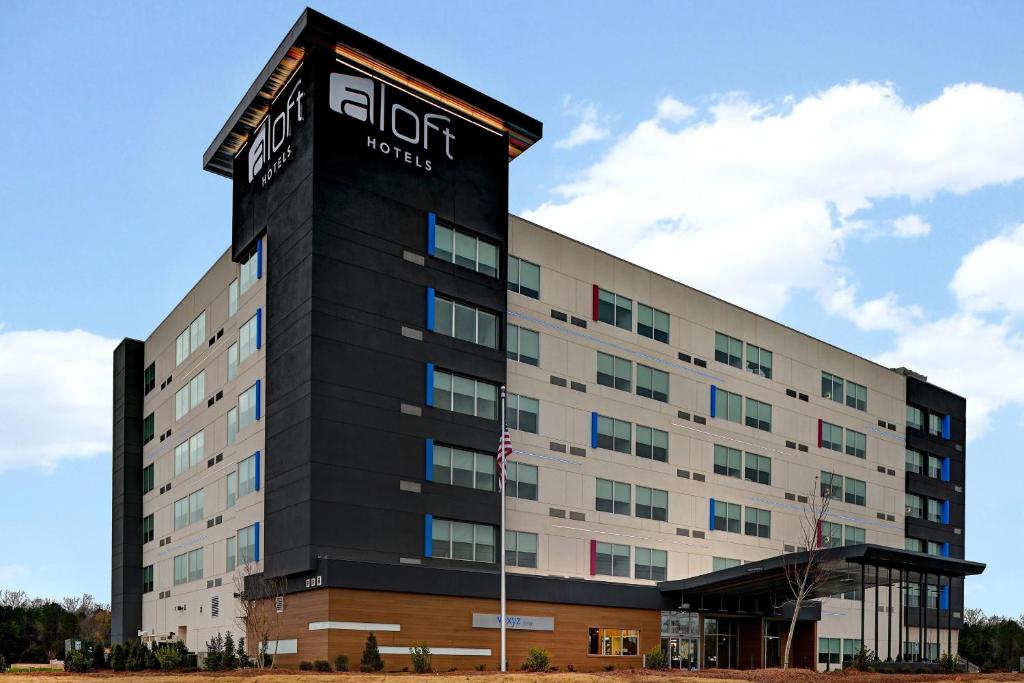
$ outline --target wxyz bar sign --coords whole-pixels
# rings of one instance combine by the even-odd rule
[[[554,617],[536,616],[506,615],[506,628],[515,630],[554,631]],[[501,615],[491,614],[473,613],[472,626],[476,628],[498,629],[501,625]]]

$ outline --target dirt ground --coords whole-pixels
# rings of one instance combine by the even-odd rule
[[[456,672],[419,675],[406,673],[380,674],[340,673],[315,673],[282,671],[242,674],[237,672],[168,674],[158,672],[128,673],[103,672],[84,675],[59,672],[36,672],[12,673],[0,676],[4,682],[19,683],[68,683],[115,679],[148,683],[271,683],[489,683],[670,683],[670,679],[681,679],[681,683],[851,683],[955,683],[965,681],[1024,681],[1024,674],[897,675],[850,672],[819,673],[803,670],[777,670],[683,672],[617,671],[602,673],[550,673],[540,674],[521,672],[505,674],[489,672]]]

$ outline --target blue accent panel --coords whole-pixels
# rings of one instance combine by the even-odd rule
[[[260,560],[260,522],[258,521],[254,523],[254,547],[253,560],[257,562]]]
[[[425,441],[425,481],[433,481],[433,452],[434,444],[433,439],[427,438]]]
[[[941,556],[945,557],[949,557],[950,553],[950,547],[948,542],[944,542],[941,547],[940,552]]]
[[[941,434],[943,439],[948,440],[950,439],[950,417],[951,416],[947,415],[943,417]]]
[[[716,417],[716,409],[717,387],[714,385],[710,385],[710,408],[709,413],[712,418]]]
[[[254,455],[255,457],[255,490],[259,491],[261,487],[261,451],[256,451]]]
[[[941,471],[941,477],[942,481],[949,482],[951,477],[951,462],[949,457],[945,457],[942,462]]]
[[[433,517],[430,513],[425,515],[424,538],[424,557],[432,557],[432,529]]]
[[[433,406],[434,398],[434,363],[427,363],[425,373],[425,404],[428,406]]]
[[[429,286],[426,291],[426,327],[428,331],[433,331],[435,326],[435,289]]]
[[[598,413],[592,411],[591,424],[592,433],[591,438],[591,447],[596,449],[598,446]]]
[[[257,379],[255,385],[255,419],[260,421],[261,417],[261,380]]]
[[[428,242],[427,247],[427,251],[428,255],[433,256],[435,255],[436,227],[436,215],[431,211],[428,215],[428,233],[427,238]]]
[[[257,249],[256,253],[257,263],[257,271],[256,275],[257,279],[261,279],[263,272],[263,249],[262,238],[257,243]]]
[[[949,609],[949,585],[944,585],[940,587],[939,608],[944,610]]]
[[[716,502],[714,498],[711,497],[709,507],[709,530],[715,530],[715,524]]]
[[[946,501],[942,501],[941,514],[941,522],[944,524],[950,524],[950,504],[949,500],[944,500]]]
[[[256,348],[261,350],[262,346],[262,309],[258,308],[256,312]]]

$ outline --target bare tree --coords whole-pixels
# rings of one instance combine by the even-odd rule
[[[822,530],[832,499],[831,485],[820,485],[816,476],[803,511],[800,533],[801,544],[806,550],[803,561],[797,561],[785,555],[783,559],[783,565],[792,600],[788,601],[794,607],[784,651],[782,666],[784,670],[789,668],[792,643],[800,611],[805,603],[813,597],[817,591],[829,578],[831,572],[823,561],[824,552],[828,546],[822,542]]]
[[[246,562],[236,568],[233,579],[238,600],[236,620],[246,639],[247,649],[252,649],[251,644],[255,643],[255,657],[257,669],[265,668],[268,645],[271,640],[277,640],[279,625],[279,613],[276,606],[278,598],[283,599],[284,589],[284,582],[282,578],[265,578],[252,562]],[[276,662],[277,648],[273,648],[269,668],[273,668]]]
[[[24,591],[5,589],[0,592],[0,606],[15,608],[26,608],[29,604],[29,600],[27,595]]]

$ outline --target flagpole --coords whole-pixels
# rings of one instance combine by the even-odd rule
[[[499,477],[499,491],[501,511],[500,534],[500,554],[499,559],[500,568],[500,672],[506,672],[506,602],[505,521],[505,477],[503,472]],[[502,428],[500,440],[500,457],[504,457],[506,425],[506,388],[503,384],[501,388],[501,410]],[[508,468],[507,461],[503,467]]]

